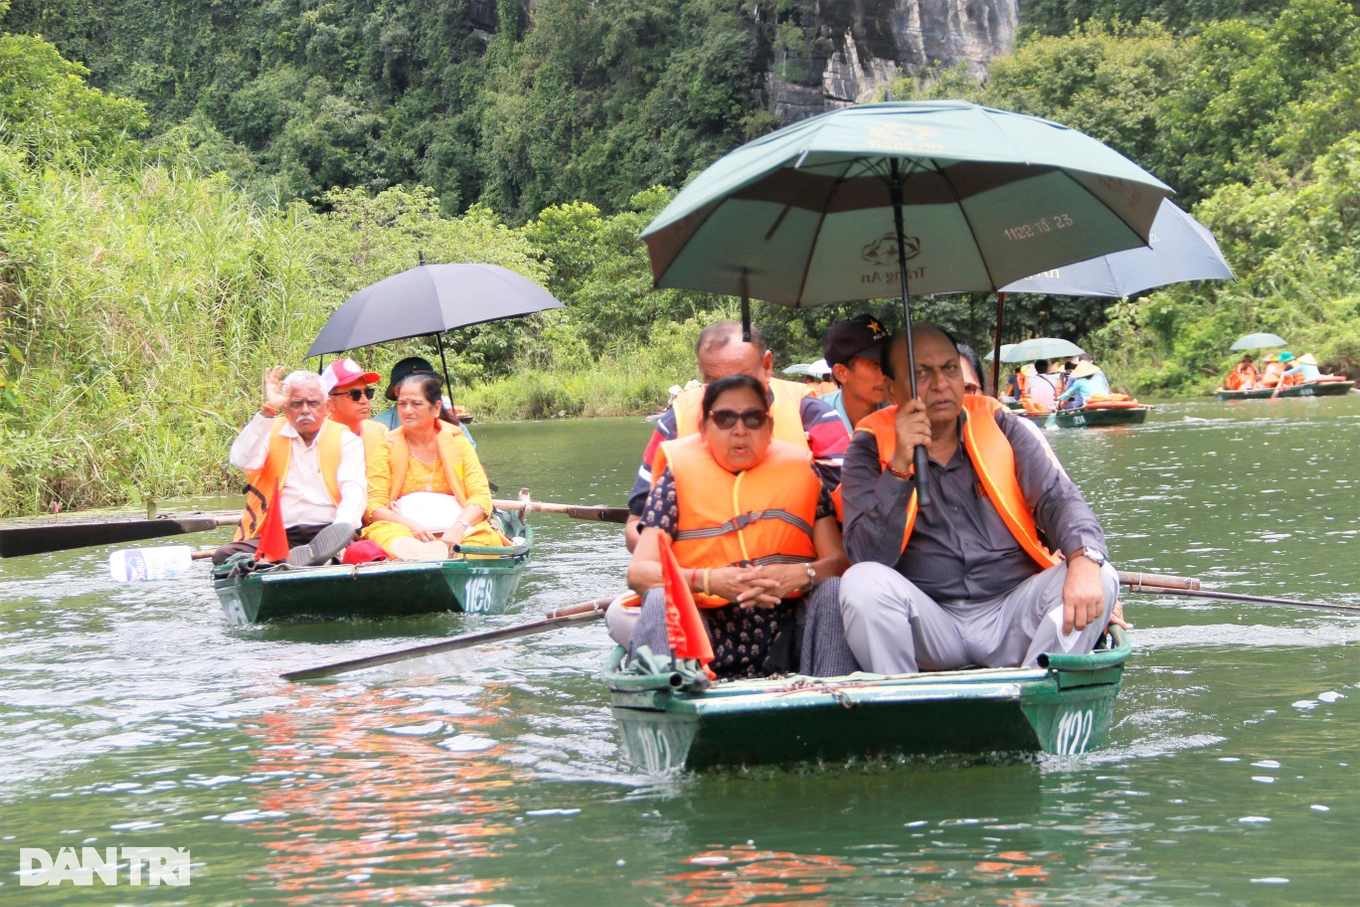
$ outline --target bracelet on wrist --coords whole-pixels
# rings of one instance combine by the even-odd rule
[[[279,410],[266,404],[260,407],[260,413],[268,418],[276,418],[279,414]]]
[[[911,473],[899,471],[889,463],[886,468],[891,474],[900,479],[905,480],[909,480],[913,477]]]

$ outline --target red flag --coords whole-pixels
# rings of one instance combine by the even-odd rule
[[[281,562],[288,558],[290,551],[281,511],[281,493],[279,481],[275,478],[273,494],[268,504],[266,514],[261,529],[257,551],[257,558],[274,562]]]
[[[665,592],[667,633],[671,651],[677,659],[698,659],[708,673],[713,676],[706,666],[714,657],[709,637],[681,568],[673,552],[669,538],[663,533],[659,534],[663,585]]]

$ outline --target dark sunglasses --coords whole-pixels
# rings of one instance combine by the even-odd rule
[[[358,389],[352,389],[348,391],[336,392],[332,392],[329,396],[333,397],[342,396],[348,396],[353,402],[357,403],[364,399],[373,400],[377,391],[373,386],[362,390]]]
[[[726,430],[733,428],[739,418],[748,429],[755,430],[764,426],[770,419],[769,413],[763,410],[753,409],[738,412],[733,410],[724,409],[710,411],[710,419],[719,429]]]

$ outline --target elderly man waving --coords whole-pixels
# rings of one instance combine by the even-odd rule
[[[1035,664],[1040,653],[1091,651],[1110,620],[1118,594],[1118,574],[1106,561],[1104,535],[1097,520],[1037,429],[987,397],[966,395],[954,340],[938,328],[923,324],[914,330],[917,399],[909,391],[905,338],[899,333],[882,365],[899,406],[878,411],[861,422],[847,452],[842,473],[846,548],[852,566],[843,578],[840,593],[846,640],[862,669],[888,674],[976,665],[993,667]],[[919,444],[929,452],[931,507],[917,508],[912,453]]]
[[[282,367],[264,372],[264,400],[259,412],[232,443],[229,462],[247,473],[246,504],[234,541],[216,550],[212,561],[219,565],[234,553],[255,553],[266,511],[279,505],[291,550],[288,563],[298,566],[324,563],[349,544],[362,520],[367,494],[364,448],[361,439],[343,425],[326,419],[327,397],[320,376],[309,371],[295,371],[284,376]],[[277,486],[279,499],[273,500]]]

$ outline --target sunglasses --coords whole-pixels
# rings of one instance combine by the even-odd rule
[[[364,399],[373,400],[377,391],[373,386],[362,390],[358,389],[352,389],[348,391],[336,392],[332,392],[329,396],[333,397],[342,396],[348,396],[351,401],[357,403]]]
[[[982,388],[978,384],[970,383],[965,383],[964,388],[966,394],[977,395],[981,393]]]
[[[753,409],[738,412],[733,410],[724,409],[711,411],[709,416],[713,423],[721,430],[733,429],[739,418],[748,429],[755,430],[764,426],[770,419],[769,413],[763,410]]]

